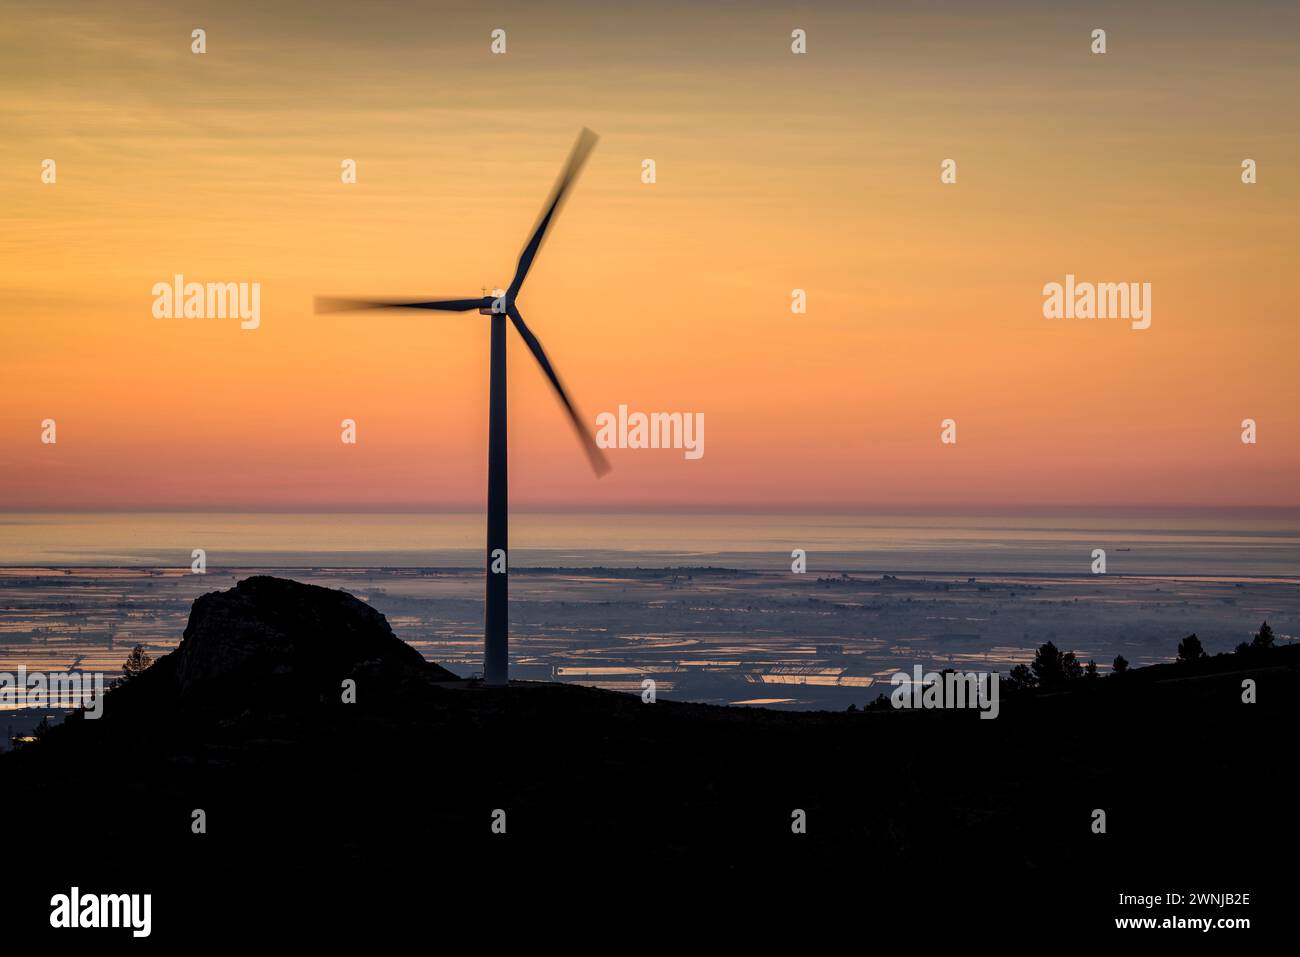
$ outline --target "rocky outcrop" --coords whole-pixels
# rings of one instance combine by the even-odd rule
[[[341,679],[366,668],[405,671],[439,680],[456,680],[456,675],[424,659],[416,650],[395,636],[382,613],[345,592],[268,576],[257,576],[242,580],[233,589],[203,595],[194,602],[181,644],[167,660],[182,691],[216,681],[239,680],[252,682],[271,677],[284,677],[314,684],[322,680],[335,689]]]

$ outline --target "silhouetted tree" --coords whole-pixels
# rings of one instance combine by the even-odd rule
[[[1073,681],[1083,678],[1083,667],[1073,652],[1068,652],[1062,655],[1062,667],[1067,681]]]
[[[1098,670],[1095,661],[1090,659],[1089,664],[1085,667],[1084,672],[1085,677],[1089,679],[1094,679],[1098,677]]]
[[[1113,671],[1118,674],[1126,672],[1130,664],[1122,655],[1118,655],[1114,660],[1113,665]]]
[[[49,731],[53,727],[49,721],[48,715],[43,715],[40,722],[36,725],[32,732],[34,737],[39,740],[45,736]]]
[[[1006,679],[1007,690],[1011,692],[1025,692],[1030,691],[1037,685],[1037,679],[1031,670],[1024,664],[1020,664],[1012,668]]]
[[[1082,677],[1082,668],[1073,652],[1061,653],[1052,642],[1048,641],[1037,650],[1033,661],[1030,667],[1037,681],[1037,686],[1045,690],[1059,690],[1072,681]]]
[[[1177,646],[1177,661],[1181,663],[1190,663],[1205,658],[1206,654],[1197,635],[1193,633],[1182,640]]]
[[[1248,655],[1274,648],[1275,638],[1273,631],[1266,621],[1261,624],[1260,630],[1254,635],[1249,643],[1241,642],[1235,647],[1235,653],[1241,655]]]
[[[142,645],[137,644],[128,655],[122,666],[122,683],[133,679],[145,671],[152,663],[152,658],[144,652]]]

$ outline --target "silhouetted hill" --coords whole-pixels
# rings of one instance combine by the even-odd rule
[[[234,589],[202,595],[194,602],[189,621],[178,647],[112,696],[115,714],[125,708],[148,711],[205,701],[218,708],[237,702],[244,706],[269,705],[278,711],[290,706],[311,708],[323,698],[339,698],[343,680],[350,679],[386,689],[405,681],[420,683],[460,680],[454,674],[429,661],[394,635],[384,616],[369,605],[344,592],[267,576],[257,576],[242,580]]]
[[[1004,701],[998,720],[979,720],[975,712],[797,713],[672,703],[572,686],[526,682],[495,690],[458,680],[395,638],[381,614],[341,592],[261,576],[196,601],[181,646],[109,696],[100,721],[71,718],[36,745],[0,758],[0,790],[19,833],[7,849],[25,870],[10,900],[25,921],[48,914],[48,898],[70,887],[151,891],[158,932],[295,913],[293,929],[339,930],[385,913],[417,924],[427,909],[490,928],[496,899],[521,923],[599,920],[646,913],[667,924],[718,917],[758,929],[773,918],[849,924],[932,911],[1007,928],[1068,927],[1072,936],[1111,925],[1117,894],[1195,889],[1253,891],[1258,915],[1297,844],[1275,777],[1292,752],[1300,679],[1300,648],[1285,648],[1246,660],[1232,655],[1083,682],[1076,691]],[[1259,703],[1241,703],[1241,678],[1257,680]],[[1107,834],[1089,829],[1096,807],[1107,811]],[[192,810],[206,812],[207,834],[191,833]],[[790,832],[795,808],[807,813],[807,834]],[[491,833],[495,809],[506,811],[507,834]],[[356,681],[356,704],[342,703],[343,680]]]

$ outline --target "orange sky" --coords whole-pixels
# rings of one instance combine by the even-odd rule
[[[6,8],[0,43],[0,507],[479,505],[485,492],[488,320],[475,314],[312,315],[314,294],[466,296],[505,282],[576,131],[589,125],[603,138],[520,296],[520,304],[588,420],[617,408],[705,413],[706,455],[692,462],[676,451],[612,451],[612,474],[596,481],[544,379],[514,335],[509,348],[511,492],[515,504],[811,505],[1300,504],[1300,387],[1297,383],[1297,166],[1295,9],[1180,5],[1135,12],[1120,4],[1071,13],[1032,5],[898,4],[863,13],[838,4],[725,6],[706,14],[693,5],[513,4],[449,14],[385,4],[75,5],[54,2]],[[1043,319],[1042,286],[1069,273],[1086,280],[1151,282],[1153,325]],[[260,281],[262,323],[153,319],[151,286],[178,273],[193,281]],[[1089,53],[1089,30],[1107,28],[1109,52]],[[792,28],[808,30],[808,55],[790,55]],[[958,421],[958,445],[940,445],[940,420]],[[487,51],[492,28],[507,29],[507,55]],[[790,314],[792,288],[808,290],[808,315]],[[957,159],[958,184],[940,185],[939,162]],[[1244,417],[1259,421],[1259,444],[1240,443]],[[340,443],[341,419],[358,421],[358,445]],[[1259,183],[1240,184],[1244,157],[1259,162]],[[208,53],[190,53],[192,28],[207,29]],[[358,184],[340,183],[342,159],[358,161]],[[57,445],[39,442],[45,417],[57,419]],[[640,183],[642,159],[657,161],[658,183]],[[57,161],[57,184],[41,184],[44,158]]]

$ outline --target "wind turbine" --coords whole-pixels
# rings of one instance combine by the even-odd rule
[[[484,675],[486,685],[508,684],[508,562],[507,440],[506,323],[507,316],[542,369],[563,404],[598,477],[610,469],[607,461],[583,422],[540,343],[524,321],[517,304],[518,294],[550,227],[599,138],[595,133],[583,128],[519,258],[517,268],[509,287],[496,295],[468,298],[410,301],[316,297],[317,313],[382,309],[420,309],[453,312],[477,311],[491,317],[487,528]]]

